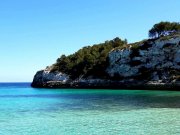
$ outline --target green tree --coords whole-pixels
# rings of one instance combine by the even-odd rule
[[[157,37],[168,35],[172,33],[179,32],[180,32],[180,23],[176,22],[162,22],[155,24],[149,31],[149,37],[152,38],[159,38]]]

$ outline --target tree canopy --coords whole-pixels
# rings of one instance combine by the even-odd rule
[[[114,48],[122,46],[125,44],[127,44],[127,40],[121,40],[121,39],[117,37],[114,39],[109,41],[105,41],[105,43],[103,43],[91,46],[84,47],[75,53],[71,55],[67,56],[63,55],[59,58],[58,58],[56,62],[52,67],[51,71],[59,71],[68,74],[73,79],[79,78],[82,76],[88,76],[90,75],[94,77],[105,77],[105,70],[108,64],[108,62],[107,57],[109,52]]]
[[[176,22],[162,22],[155,24],[149,31],[149,37],[152,38],[159,38],[157,37],[168,35],[175,32],[180,32],[180,23]]]

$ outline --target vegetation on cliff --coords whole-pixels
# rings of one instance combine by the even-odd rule
[[[51,66],[51,72],[58,71],[68,74],[73,79],[79,79],[83,77],[107,78],[107,75],[105,71],[108,65],[108,54],[111,50],[115,48],[118,49],[129,48],[130,46],[133,51],[133,53],[129,56],[132,57],[139,51],[135,51],[141,48],[142,49],[147,49],[152,45],[147,43],[151,40],[156,40],[153,38],[158,38],[164,36],[170,35],[176,33],[180,31],[180,24],[175,22],[172,23],[168,22],[161,22],[156,24],[149,30],[149,37],[154,39],[143,40],[143,41],[131,44],[127,44],[127,39],[123,40],[117,37],[114,39],[109,41],[105,41],[105,42],[100,44],[96,44],[92,46],[87,46],[81,49],[75,53],[71,55],[67,56],[63,55],[59,58],[57,59],[56,63]],[[144,44],[143,47],[139,45]]]
[[[127,44],[127,40],[123,40],[117,37],[114,39],[109,41],[105,41],[105,43],[103,43],[91,46],[88,46],[81,49],[75,53],[71,55],[67,56],[63,55],[59,58],[58,58],[56,63],[52,66],[51,71],[51,72],[56,71],[60,71],[69,75],[70,75],[70,77],[74,79],[91,75],[94,77],[106,77],[105,72],[104,72],[108,64],[107,57],[108,53],[114,48]]]
[[[155,24],[149,31],[149,37],[152,38],[159,38],[157,37],[168,35],[172,33],[179,32],[180,32],[180,23],[176,22],[171,22],[173,23],[169,22],[162,22]]]

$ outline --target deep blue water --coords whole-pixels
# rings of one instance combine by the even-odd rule
[[[29,83],[0,83],[0,135],[42,135],[40,134],[47,135],[97,135],[130,135],[141,134],[150,135],[159,134],[167,135],[180,134],[180,92],[172,91],[158,91],[136,90],[104,90],[72,89],[39,89],[31,88]]]

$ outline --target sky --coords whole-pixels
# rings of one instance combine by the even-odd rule
[[[67,55],[75,52],[82,47],[99,43],[118,37],[129,40],[127,42],[135,42],[143,39],[148,38],[148,31],[156,22],[165,21],[180,22],[180,0],[174,0],[170,1],[166,0],[2,0],[0,3],[0,62],[1,60],[0,69],[0,82],[31,82],[35,73],[39,70],[43,69],[47,66],[55,63],[57,58],[63,54]]]

